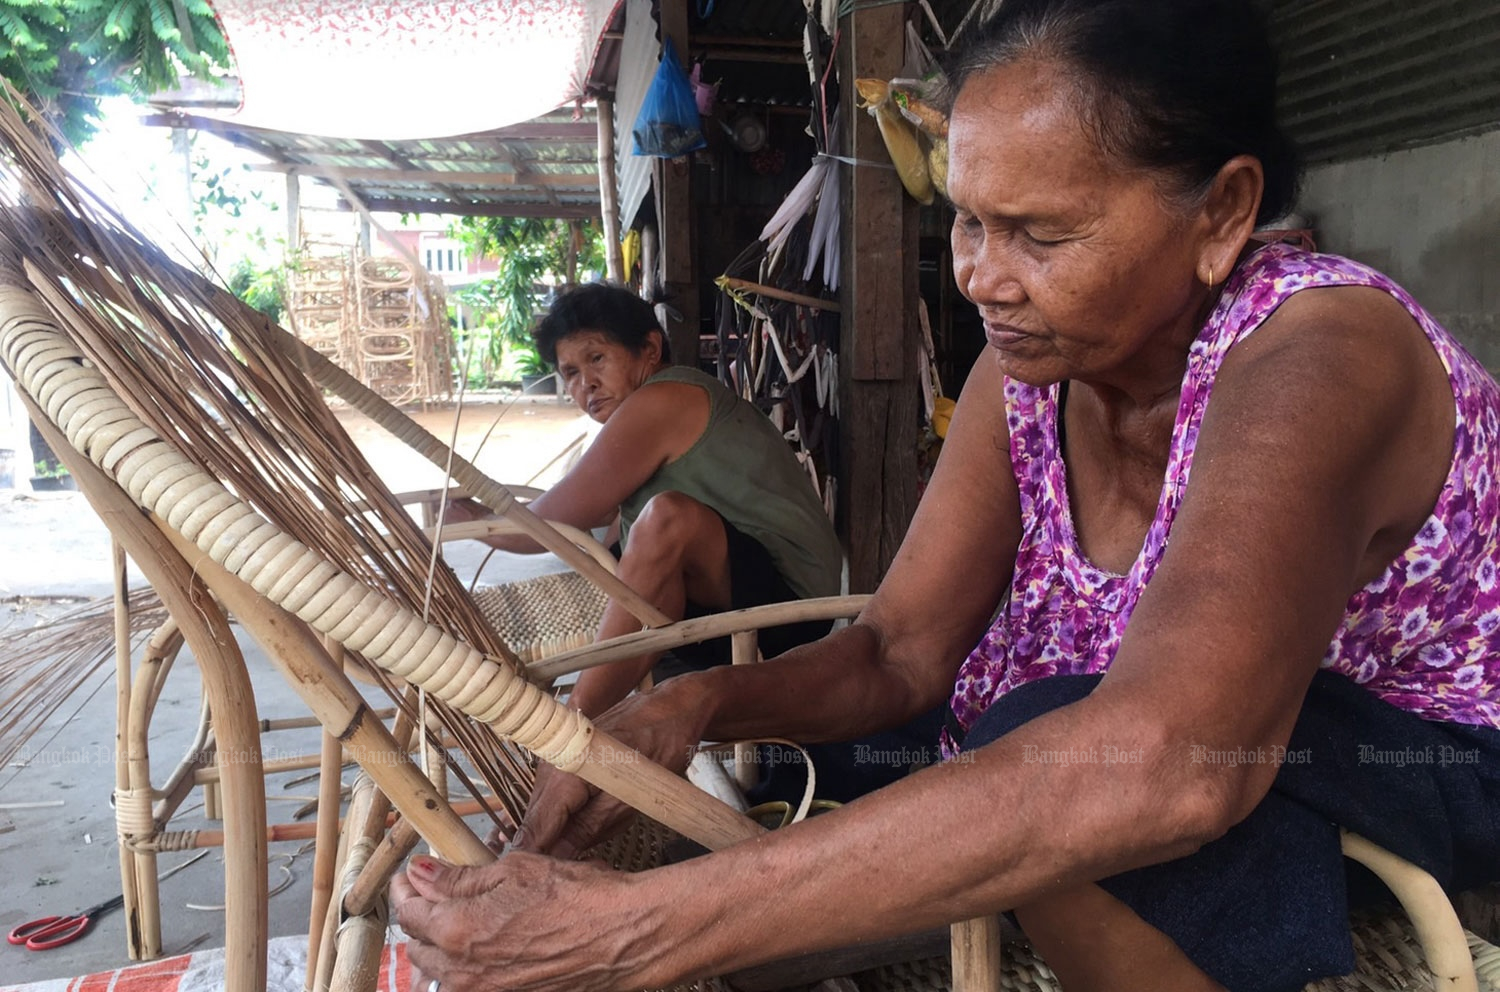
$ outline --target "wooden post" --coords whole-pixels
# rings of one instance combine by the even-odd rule
[[[694,208],[691,158],[674,160],[658,159],[653,175],[661,221],[660,245],[663,282],[670,296],[669,304],[681,314],[682,320],[667,327],[673,362],[696,368],[698,361],[700,324],[700,291],[697,261],[696,212]],[[686,59],[689,49],[688,0],[661,0],[659,17],[663,42],[671,40],[680,59]]]
[[[917,204],[906,196],[894,170],[862,165],[839,165],[845,169],[844,198],[841,358],[843,485],[842,529],[850,555],[850,592],[872,592],[892,560],[915,510],[920,391],[915,360],[917,341]],[[841,109],[849,142],[848,153],[859,162],[890,161],[873,118],[855,106],[854,77],[891,78],[899,73],[904,57],[904,9],[900,4],[855,9],[843,20],[840,76],[845,82]]]
[[[603,236],[605,246],[607,279],[614,282],[622,282],[629,276],[623,270],[616,170],[614,113],[614,100],[599,98],[596,102],[598,145],[598,158]]]
[[[653,298],[661,281],[659,265],[658,232],[655,223],[647,223],[642,227],[641,248],[641,295],[648,300]]]
[[[298,249],[300,242],[300,175],[295,172],[288,172],[285,177],[286,191],[287,234],[286,251],[288,258]]]

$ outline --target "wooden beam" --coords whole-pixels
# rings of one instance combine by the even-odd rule
[[[478,201],[460,204],[426,200],[365,198],[364,203],[370,211],[467,216],[534,217],[565,219],[600,217],[599,207],[594,204],[507,203]],[[349,211],[356,209],[344,199],[339,199],[338,210]]]
[[[529,172],[522,174],[506,171],[458,171],[363,167],[343,167],[322,164],[281,162],[250,165],[253,171],[277,172],[318,178],[337,176],[349,181],[370,182],[402,182],[436,184],[448,186],[547,186],[592,188],[598,181],[597,173],[541,173]]]
[[[919,390],[915,360],[917,336],[917,204],[905,195],[894,170],[844,164],[844,230],[841,327],[843,496],[841,529],[849,550],[851,592],[873,591],[893,559],[915,509]],[[858,7],[842,21],[841,79],[872,77],[888,79],[898,74],[904,59],[904,11],[901,5]],[[858,161],[885,162],[889,159],[873,118],[855,107],[854,86],[844,86],[841,109],[848,154]]]
[[[681,314],[682,320],[666,329],[670,339],[673,361],[695,368],[698,361],[700,325],[700,288],[698,280],[696,214],[694,207],[691,158],[675,160],[658,159],[653,173],[660,217],[660,245],[663,280],[671,306]],[[686,59],[689,48],[689,0],[660,0],[659,16],[662,40],[671,39],[679,58]]]

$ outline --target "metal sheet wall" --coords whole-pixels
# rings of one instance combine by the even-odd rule
[[[1272,32],[1282,57],[1281,119],[1311,162],[1344,160],[1500,126],[1500,3],[1495,0],[1275,0],[1271,14]]]
[[[622,231],[630,226],[650,184],[652,158],[634,155],[631,131],[659,61],[660,47],[657,38],[657,23],[653,17],[651,0],[627,0],[624,36],[621,43],[620,63],[615,95],[615,141],[617,184]]]

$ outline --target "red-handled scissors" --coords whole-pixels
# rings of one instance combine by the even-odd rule
[[[28,950],[39,951],[58,947],[80,938],[98,917],[123,905],[124,894],[71,916],[47,916],[21,924],[9,932],[7,939],[11,945],[24,945]]]

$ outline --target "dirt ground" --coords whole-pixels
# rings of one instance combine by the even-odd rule
[[[81,910],[120,892],[118,852],[110,795],[114,785],[114,666],[107,661],[80,682],[80,688],[0,775],[0,932],[39,915]],[[81,600],[110,593],[110,546],[107,533],[80,493],[0,493],[0,630],[27,628]],[[549,462],[589,431],[589,421],[570,403],[547,399],[501,403],[482,397],[467,404],[458,429],[458,451],[501,482],[548,484],[564,467]],[[168,954],[223,944],[223,867],[218,848],[210,848],[207,855],[161,885],[164,951]],[[116,910],[76,943],[42,953],[0,943],[0,986],[82,974],[126,964],[123,915]],[[160,785],[191,741],[199,709],[198,673],[185,654],[163,691],[152,726],[153,779]],[[271,887],[270,922],[272,936],[306,933],[312,856],[303,842],[272,844]],[[343,411],[338,416],[383,479],[396,491],[437,486],[443,474],[355,412]],[[241,636],[260,717],[302,716],[307,711],[251,642]],[[286,823],[317,791],[306,771],[267,776],[269,822]],[[314,753],[319,744],[316,730],[293,730],[265,736],[262,747],[264,760]],[[559,568],[555,559],[497,554],[485,566],[485,579],[497,580]],[[454,408],[407,412],[446,443],[454,433]],[[447,558],[465,579],[485,557],[482,546],[469,542],[452,547]],[[172,829],[217,829],[220,825],[205,819],[199,795],[172,822]],[[170,854],[158,859],[163,872],[188,860],[192,854]],[[344,784],[353,783],[353,769],[345,768]]]

